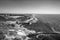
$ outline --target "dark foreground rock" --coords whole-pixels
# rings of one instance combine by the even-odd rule
[[[36,37],[37,35],[36,34],[31,34],[27,36],[31,38],[30,40],[60,40],[60,34],[57,33],[49,33],[49,34],[48,33],[41,33],[46,35],[40,35],[38,34],[39,35],[38,38]],[[46,36],[47,35],[47,36]]]
[[[5,38],[5,36],[3,32],[1,30],[0,33],[0,40],[4,40]]]

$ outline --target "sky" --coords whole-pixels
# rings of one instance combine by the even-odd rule
[[[60,1],[46,1],[48,0],[44,1],[40,0],[41,1],[37,0],[30,0],[32,1],[28,0],[29,1],[25,0],[21,0],[19,1],[0,1],[0,13],[19,13],[17,14],[24,13],[22,14],[26,13],[30,13],[33,14],[31,13],[42,14],[60,14]]]

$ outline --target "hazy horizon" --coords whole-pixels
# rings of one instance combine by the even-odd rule
[[[60,1],[41,1],[43,0],[39,1],[33,1],[35,0],[31,1],[27,1],[22,0],[18,1],[0,1],[0,13],[16,13],[14,14],[19,13],[29,13],[27,14],[31,13],[35,13],[38,14],[36,13],[41,14],[60,14]]]

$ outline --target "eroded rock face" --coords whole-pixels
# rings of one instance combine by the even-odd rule
[[[20,33],[22,32],[18,33],[21,35],[17,35],[14,36],[18,38],[14,38],[13,40],[22,40],[19,38],[23,38],[23,40],[59,40],[60,36],[59,37],[60,34],[56,33],[53,32],[49,23],[45,23],[39,20],[38,21],[33,23],[33,17],[30,21],[30,17],[24,16],[22,17],[14,18],[10,17],[12,18],[5,19],[8,20],[4,22],[4,24],[7,28],[8,26],[7,31],[10,31],[8,30],[13,28],[15,31],[15,32],[20,30],[25,31],[23,32],[27,34],[26,35],[22,35]],[[13,35],[14,35],[14,31],[12,31],[10,36]],[[0,38],[4,39],[3,34],[2,32],[0,36],[2,35],[2,37]],[[25,21],[28,20],[28,22]],[[28,37],[27,39],[25,38]],[[34,34],[33,32],[34,30]],[[12,20],[13,19],[13,22]],[[7,24],[7,22],[8,22],[8,23]],[[9,27],[10,27],[10,28],[9,29]],[[32,32],[32,30],[33,30],[33,31]],[[17,33],[16,32],[16,34],[17,34]]]

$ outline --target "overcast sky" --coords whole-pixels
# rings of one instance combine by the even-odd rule
[[[19,1],[0,1],[0,13],[37,13],[41,14],[41,13],[45,14],[50,13],[50,14],[54,14],[58,13],[59,15],[60,11],[60,1],[36,1],[38,0],[34,1],[26,1],[22,0],[24,1],[21,0]]]

